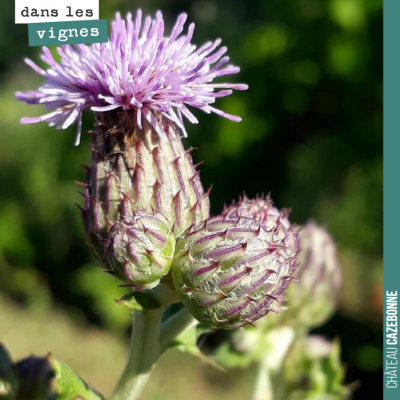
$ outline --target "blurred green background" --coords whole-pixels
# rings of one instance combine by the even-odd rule
[[[328,227],[338,244],[345,277],[339,312],[330,322],[316,331],[330,338],[340,337],[347,371],[347,383],[355,383],[354,399],[377,399],[381,396],[382,274],[382,0],[252,0],[167,0],[100,0],[100,17],[110,19],[118,9],[123,13],[141,6],[147,14],[162,9],[169,29],[178,13],[185,11],[196,24],[194,42],[200,44],[207,40],[222,36],[232,61],[243,69],[233,80],[249,83],[250,89],[219,101],[219,107],[244,119],[240,124],[194,111],[201,121],[198,126],[187,126],[189,136],[184,145],[199,148],[193,153],[196,162],[203,161],[201,176],[205,187],[214,184],[211,197],[213,213],[217,213],[244,190],[250,196],[270,192],[278,207],[292,207],[291,221],[302,224],[311,218]],[[87,251],[79,212],[73,203],[82,203],[74,181],[84,179],[84,170],[78,166],[90,163],[90,139],[84,134],[81,147],[74,147],[75,128],[57,132],[43,124],[22,127],[18,122],[22,116],[39,115],[43,110],[16,102],[14,91],[33,89],[43,82],[22,60],[27,56],[39,62],[40,48],[28,48],[27,25],[14,25],[14,1],[2,2],[0,25],[0,340],[8,346],[15,358],[51,351],[103,392],[110,391],[124,363],[130,314],[112,301],[122,294],[112,278],[100,272]],[[163,391],[168,399],[209,399],[226,398],[242,400],[249,398],[254,370],[222,373],[187,356],[172,351],[160,363],[147,390],[147,398],[157,400]],[[90,129],[93,117],[86,114],[83,129]]]

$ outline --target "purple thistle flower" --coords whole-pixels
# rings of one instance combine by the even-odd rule
[[[80,44],[74,46],[66,45],[56,48],[62,62],[56,62],[48,48],[44,47],[41,59],[50,67],[46,72],[29,59],[24,61],[47,81],[38,90],[25,93],[16,92],[17,99],[28,104],[43,104],[52,112],[40,117],[22,119],[21,123],[26,124],[47,121],[50,126],[55,126],[59,129],[65,129],[74,123],[78,122],[77,146],[80,140],[82,112],[88,109],[98,112],[103,112],[122,107],[123,110],[133,109],[137,110],[137,123],[141,128],[143,118],[149,122],[161,137],[165,135],[158,123],[154,113],[161,113],[175,123],[186,134],[183,119],[183,115],[192,123],[198,122],[187,106],[198,108],[207,113],[215,113],[236,122],[241,121],[239,117],[228,114],[212,106],[216,99],[232,94],[232,89],[244,90],[249,87],[244,84],[212,83],[215,78],[238,73],[240,69],[228,63],[230,58],[224,55],[228,48],[220,47],[221,39],[206,43],[197,49],[191,42],[195,24],[190,24],[186,35],[181,35],[188,15],[180,14],[169,38],[164,36],[164,20],[161,12],[157,12],[155,19],[147,16],[142,25],[142,11],[138,9],[134,23],[130,13],[124,21],[118,12],[112,24],[111,39],[106,43],[98,43],[88,46]]]

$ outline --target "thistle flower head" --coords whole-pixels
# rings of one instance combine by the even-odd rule
[[[178,239],[172,271],[175,286],[182,300],[193,316],[201,322],[221,328],[232,329],[251,324],[272,310],[272,304],[287,288],[296,265],[297,247],[296,233],[292,230],[286,214],[278,213],[278,217],[269,219],[268,223],[245,216],[231,216],[225,212],[221,216],[209,218],[199,227],[189,229],[185,236]]]
[[[171,267],[175,246],[175,237],[168,226],[168,222],[162,215],[153,215],[143,212],[138,212],[132,217],[118,222],[112,226],[105,244],[105,255],[111,269],[110,272],[114,274],[121,279],[137,287],[144,287],[148,288],[157,285],[162,277],[168,274]]]
[[[336,307],[342,285],[342,271],[338,259],[335,242],[325,228],[319,226],[313,222],[308,222],[298,233],[299,245],[300,251],[298,260],[299,264],[294,277],[300,281],[291,286],[286,293],[286,299],[288,308],[283,317],[297,326],[310,327],[318,326],[327,320]]]
[[[24,93],[16,92],[17,98],[29,104],[44,104],[51,112],[43,116],[34,118],[22,118],[21,123],[34,123],[44,121],[63,130],[78,121],[77,145],[80,137],[82,111],[89,109],[98,112],[102,112],[120,108],[124,110],[133,109],[137,110],[137,123],[141,128],[143,119],[149,121],[160,136],[164,135],[158,124],[153,112],[160,112],[178,125],[186,136],[183,115],[192,123],[197,123],[196,117],[189,111],[188,106],[200,109],[207,113],[214,113],[235,121],[240,121],[239,117],[233,116],[213,107],[215,99],[232,94],[232,89],[245,90],[248,86],[243,84],[213,83],[214,78],[239,73],[239,67],[228,64],[230,58],[224,55],[228,48],[220,47],[221,39],[206,43],[198,48],[191,43],[195,24],[190,24],[186,33],[183,33],[187,15],[181,13],[169,36],[165,36],[163,15],[158,11],[154,19],[148,16],[142,21],[142,12],[138,9],[135,20],[130,13],[124,21],[118,13],[112,24],[110,40],[106,43],[97,43],[89,46],[81,44],[73,46],[66,45],[56,48],[61,59],[60,63],[55,60],[48,48],[44,47],[41,58],[49,67],[46,71],[27,58],[26,63],[45,78],[45,84],[37,90]]]

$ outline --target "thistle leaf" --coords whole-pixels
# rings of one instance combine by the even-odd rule
[[[57,394],[57,400],[103,400],[103,397],[90,386],[75,374],[70,367],[63,363],[56,360],[52,357],[50,357],[50,361],[55,373],[55,391]]]
[[[198,324],[194,326],[189,328],[183,332],[171,343],[169,347],[174,348],[182,352],[190,354],[198,358],[217,369],[222,371],[226,371],[223,367],[217,364],[213,359],[202,353],[197,344],[200,336],[205,333],[209,331],[209,327],[201,324]]]

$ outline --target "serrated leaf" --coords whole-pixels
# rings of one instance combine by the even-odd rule
[[[341,364],[340,355],[340,344],[338,340],[335,340],[332,344],[332,349],[328,357],[327,357],[321,361],[321,368],[326,377],[326,391],[330,393],[342,393],[343,389],[344,370]]]
[[[124,295],[121,299],[117,299],[113,300],[119,305],[127,308],[139,310],[143,310],[143,306],[138,302],[135,294],[134,293],[130,293],[126,295]]]
[[[55,391],[57,394],[57,400],[103,400],[103,397],[90,386],[75,374],[70,367],[63,363],[51,358],[51,363],[55,372]]]
[[[167,285],[160,283],[158,286],[152,289],[147,289],[139,291],[133,291],[124,295],[121,299],[114,301],[118,304],[125,307],[138,310],[154,310],[159,308],[163,306],[163,305],[175,303],[177,301],[176,297],[176,293],[170,289]]]

